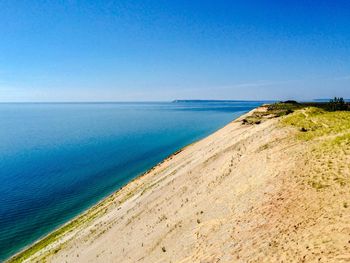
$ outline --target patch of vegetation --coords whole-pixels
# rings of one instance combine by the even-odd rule
[[[299,103],[292,101],[287,101],[285,102],[275,103],[268,106],[268,112],[273,113],[277,113],[281,114],[288,112],[294,112],[294,111],[302,108],[305,107],[304,104]]]
[[[48,236],[36,243],[32,246],[19,254],[11,258],[7,261],[8,263],[21,262],[22,262],[30,257],[40,250],[44,248],[48,245],[51,244],[56,241],[65,233],[69,232],[69,230],[76,226],[78,222],[79,221],[75,220],[70,223],[57,230],[50,234]],[[54,254],[58,252],[60,250],[56,248],[53,252]]]
[[[288,115],[292,113],[296,110],[302,108],[301,104],[298,103],[294,101],[285,101],[287,102],[282,102],[268,105],[264,106],[266,109],[265,111],[256,111],[249,116],[245,118],[242,120],[242,124],[252,125],[255,124],[259,124],[265,120],[267,119],[276,118],[283,116]]]
[[[276,118],[286,116],[282,120],[282,124],[296,127],[301,132],[298,136],[302,139],[308,140],[326,135],[333,136],[333,142],[340,144],[350,140],[349,130],[350,128],[350,104],[345,102],[342,98],[335,98],[328,103],[299,103],[292,100],[271,104],[265,106],[266,110],[253,112],[253,114],[242,120],[242,124],[259,124],[266,119]]]
[[[313,108],[316,113],[317,109],[321,112],[322,111],[332,112],[339,111],[350,111],[350,104],[345,102],[343,98],[334,98],[327,103],[323,102],[317,102],[299,103],[293,100],[289,100],[268,105],[262,106],[267,109],[264,111],[257,111],[242,120],[242,123],[248,125],[260,124],[262,122],[267,119],[276,118],[284,116],[289,115],[297,111],[309,108]],[[300,130],[305,132],[309,130],[305,127],[300,127]]]
[[[336,144],[340,144],[344,142],[350,140],[350,111],[326,111],[322,109],[313,107],[309,107],[298,111],[291,115],[284,118],[282,121],[283,124],[293,126],[297,128],[302,132],[297,136],[301,139],[308,140],[324,136],[328,136],[332,143]]]
[[[270,146],[268,142],[267,144],[265,144],[261,146],[258,148],[258,152],[261,152],[268,149]]]
[[[310,185],[317,190],[320,190],[329,186],[330,185],[327,185],[319,181],[310,181]]]
[[[350,111],[350,103],[345,102],[344,98],[338,97],[334,97],[336,98],[332,99],[328,102],[306,102],[300,103],[293,100],[289,100],[269,105],[268,107],[268,111],[270,112],[277,111],[285,112],[289,111],[293,111],[310,107],[321,109],[327,111]]]
[[[322,107],[306,106],[305,105],[291,114],[282,118],[280,123],[285,126],[290,126],[294,127],[298,130],[297,134],[297,138],[306,141],[313,140],[311,155],[309,159],[312,163],[308,172],[307,183],[313,188],[318,191],[323,191],[331,187],[340,187],[342,188],[350,186],[350,180],[346,175],[346,169],[347,157],[350,152],[350,111],[344,110],[333,110],[329,108],[329,104],[322,104]]]
[[[260,124],[261,122],[262,117],[257,115],[257,114],[254,113],[252,116],[249,116],[241,121],[243,122],[241,123],[249,125],[256,124]]]

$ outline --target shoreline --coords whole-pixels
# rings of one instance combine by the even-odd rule
[[[70,230],[64,229],[67,228],[74,227],[75,223],[83,219],[99,207],[112,198],[130,184],[139,180],[143,177],[146,176],[158,167],[164,163],[170,160],[177,155],[192,145],[197,143],[206,138],[211,136],[232,123],[245,117],[249,115],[260,107],[258,107],[248,112],[246,112],[231,121],[222,127],[216,130],[210,134],[187,145],[186,145],[163,159],[163,160],[153,166],[149,169],[142,173],[136,176],[121,187],[106,196],[99,201],[83,211],[65,223],[59,226],[53,230],[43,236],[30,245],[28,245],[13,255],[5,259],[4,262],[17,262],[17,260],[21,258],[23,254],[25,254],[29,251],[47,240],[47,239],[56,238],[57,235],[62,235]],[[63,231],[63,233],[60,232]]]
[[[350,161],[350,112],[329,112],[307,106],[291,111],[280,104],[273,107],[262,106],[239,117],[210,135],[179,150],[105,199],[65,226],[9,262],[177,262],[279,262],[291,259],[298,261],[344,262],[350,258],[349,228],[350,168],[346,166]]]

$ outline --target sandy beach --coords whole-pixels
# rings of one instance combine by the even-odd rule
[[[243,120],[254,113],[250,112],[206,138],[186,147],[130,183],[30,249],[19,254],[11,261],[41,262],[246,262],[350,262],[350,143],[346,140],[336,149],[328,149],[323,143],[337,135],[328,133],[309,139],[300,139],[300,130],[283,122],[283,117],[266,116],[255,124],[244,124]],[[267,108],[261,107],[253,112],[265,112]]]

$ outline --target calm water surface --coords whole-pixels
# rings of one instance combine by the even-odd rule
[[[222,102],[210,103],[133,103],[45,104],[0,104],[0,262],[72,218],[122,186],[135,177],[150,168],[175,151],[190,143],[206,136],[242,114],[264,102]]]

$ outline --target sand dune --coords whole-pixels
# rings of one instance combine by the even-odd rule
[[[141,177],[133,181],[116,193],[88,211],[81,220],[70,226],[29,256],[26,261],[71,262],[274,262],[350,262],[350,253],[350,146],[345,144],[339,151],[319,150],[322,139],[302,140],[298,139],[299,130],[290,126],[281,124],[281,118],[266,118],[263,122],[253,125],[242,124],[244,116],[204,139],[187,147],[169,158]],[[333,174],[341,173],[342,183],[335,179],[328,180],[324,186],[317,176],[321,173]],[[261,107],[259,111],[267,110]]]

